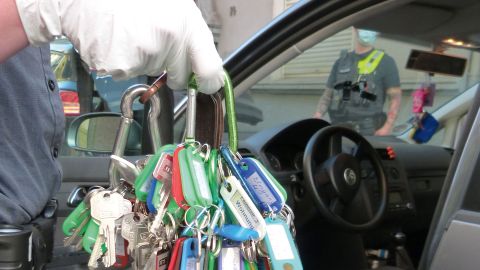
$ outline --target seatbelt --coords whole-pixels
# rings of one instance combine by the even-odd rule
[[[357,65],[359,75],[366,75],[372,73],[377,67],[382,59],[384,55],[384,52],[379,50],[373,50],[367,57],[359,61]]]

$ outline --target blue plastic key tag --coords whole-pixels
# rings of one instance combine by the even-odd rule
[[[272,212],[278,213],[283,207],[285,203],[285,198],[283,198],[282,193],[278,189],[273,182],[273,180],[269,179],[270,175],[266,173],[263,167],[257,160],[250,158],[242,158],[239,163],[241,168],[240,172],[244,180],[245,178],[245,184],[252,192],[256,196],[256,200],[259,204],[262,211],[267,212]]]
[[[197,268],[197,262],[200,262],[200,258],[198,256],[197,251],[200,247],[199,246],[198,240],[195,238],[189,238],[184,241],[183,246],[182,253],[180,270],[196,270]]]
[[[153,201],[152,201],[156,187],[157,183],[157,179],[153,178],[149,181],[151,181],[150,187],[148,193],[146,201],[147,209],[148,209],[150,213],[152,213],[156,214],[157,211],[156,210],[153,204]]]
[[[253,239],[258,239],[259,236],[257,231],[237,225],[231,224],[227,224],[221,227],[215,227],[214,231],[215,233],[216,234],[228,239],[239,242],[241,242]]]
[[[263,212],[273,212],[278,213],[282,208],[285,203],[286,198],[285,197],[284,192],[282,193],[274,182],[273,178],[259,162],[251,158],[241,158],[239,161],[232,153],[228,147],[221,145],[220,150],[221,154],[231,172],[241,183],[246,192],[252,200],[255,205]]]
[[[270,257],[273,270],[282,270],[284,269],[299,270],[303,269],[299,254],[287,224],[280,219],[273,219],[269,217],[265,219],[267,228],[266,229],[267,232],[264,241]]]

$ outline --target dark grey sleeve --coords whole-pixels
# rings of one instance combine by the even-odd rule
[[[334,85],[336,81],[336,77],[338,66],[338,64],[339,60],[336,60],[330,72],[330,74],[327,81],[326,86],[328,88],[333,89]]]
[[[384,66],[383,70],[385,71],[385,75],[383,78],[383,83],[385,87],[385,89],[388,89],[392,87],[400,87],[399,71],[398,70],[396,63],[394,59],[388,55],[385,55],[385,56],[382,62],[383,62]]]

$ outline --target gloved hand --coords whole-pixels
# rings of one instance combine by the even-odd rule
[[[114,79],[124,79],[140,75],[156,76],[166,69],[168,73],[168,86],[173,89],[180,89],[185,87],[192,69],[196,75],[200,91],[208,94],[215,93],[224,83],[224,74],[221,60],[215,48],[211,32],[203,19],[200,11],[192,0],[16,0],[21,20],[30,43],[35,45],[51,41],[54,37],[64,35],[69,38],[85,62],[100,75],[112,75]]]

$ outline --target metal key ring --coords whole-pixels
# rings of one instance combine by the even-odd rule
[[[248,262],[252,263],[257,261],[256,257],[257,257],[256,245],[254,240],[252,239],[251,239],[241,243],[241,251],[243,256]],[[249,244],[249,246],[246,246],[247,241]]]

